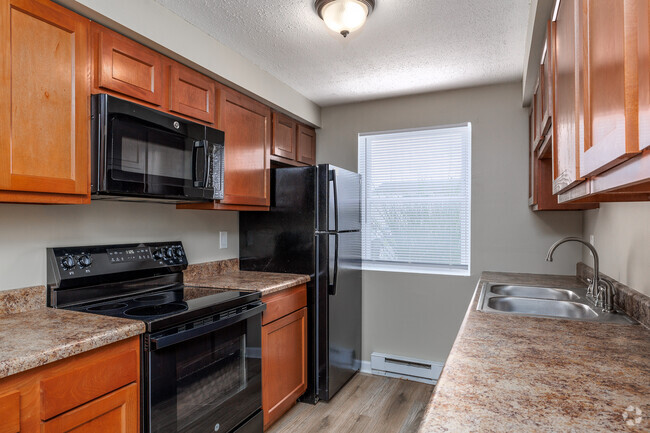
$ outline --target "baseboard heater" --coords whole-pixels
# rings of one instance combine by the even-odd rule
[[[373,352],[371,355],[371,361],[370,365],[372,374],[421,382],[435,385],[441,373],[444,364],[442,363],[388,354]]]

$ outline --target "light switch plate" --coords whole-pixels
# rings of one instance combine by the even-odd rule
[[[227,232],[225,231],[220,231],[219,234],[220,235],[219,238],[220,239],[219,246],[220,249],[224,249],[227,248]]]
[[[589,238],[589,243],[593,245],[595,245],[595,238],[593,234],[591,234]]]

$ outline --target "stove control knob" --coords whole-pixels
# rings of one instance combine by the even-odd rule
[[[172,247],[168,247],[165,253],[167,258],[173,258],[175,253],[173,248]]]
[[[177,257],[183,257],[184,253],[183,248],[179,246],[174,248],[174,252]]]
[[[156,259],[162,259],[164,256],[164,251],[161,249],[159,249],[153,252],[153,257]]]
[[[61,264],[64,270],[68,270],[74,267],[75,266],[75,262],[74,258],[70,255],[65,255],[61,261]]]
[[[90,266],[92,263],[92,259],[90,255],[88,254],[84,254],[78,257],[78,263],[81,268],[85,268]]]

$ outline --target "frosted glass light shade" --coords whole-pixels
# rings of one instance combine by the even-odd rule
[[[356,0],[334,0],[323,4],[319,12],[326,25],[332,30],[343,35],[345,37],[351,32],[356,30],[363,26],[370,11],[367,2]]]

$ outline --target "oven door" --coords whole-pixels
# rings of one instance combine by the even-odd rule
[[[231,432],[259,417],[261,408],[261,314],[265,307],[260,301],[220,315],[218,320],[204,319],[172,330],[164,331],[145,337],[143,392],[143,404],[144,432]]]

